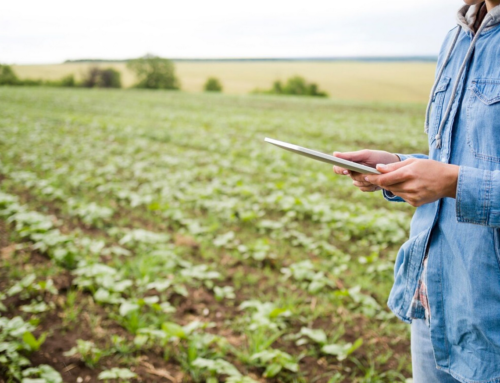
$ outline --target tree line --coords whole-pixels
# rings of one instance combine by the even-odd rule
[[[5,65],[0,65],[0,85],[19,86],[46,86],[69,87],[104,88],[122,88],[121,73],[112,67],[104,68],[96,66],[91,66],[84,75],[81,81],[77,81],[72,73],[58,80],[24,79],[19,79],[12,67]],[[129,60],[126,65],[135,75],[137,81],[133,86],[134,88],[176,90],[181,88],[180,81],[176,75],[174,63],[169,59],[149,55],[141,58]],[[284,83],[276,81],[269,90],[256,89],[251,93],[327,97],[326,93],[319,90],[317,84],[307,82],[303,77],[293,76]],[[210,76],[205,83],[203,89],[208,92],[222,92],[223,86],[219,79]]]

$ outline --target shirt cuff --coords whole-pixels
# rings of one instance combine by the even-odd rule
[[[486,170],[464,166],[460,166],[456,194],[456,214],[458,222],[478,224],[481,225],[488,225],[490,218],[492,195],[494,191],[493,186],[492,172]],[[494,213],[495,217],[498,225],[498,215]]]
[[[384,189],[382,190],[384,198],[388,201],[393,202],[406,202],[400,197],[395,195],[391,192],[387,190]],[[394,153],[395,155],[399,157],[400,161],[403,161],[409,158],[411,158],[411,155],[400,154],[398,153]]]
[[[387,190],[383,189],[382,188],[383,195],[386,200],[392,202],[405,202],[405,200],[400,197],[395,195],[391,192]]]
[[[398,156],[401,162],[407,160],[405,159],[413,158],[413,156],[412,155],[408,155],[396,153],[393,153],[397,156]]]

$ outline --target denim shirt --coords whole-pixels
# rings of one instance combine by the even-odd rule
[[[390,308],[402,321],[411,322],[410,307],[422,270],[424,256],[428,250],[427,287],[431,316],[430,324],[431,336],[437,368],[444,370],[461,382],[500,382],[500,83],[500,24],[479,33],[473,52],[458,83],[455,101],[442,132],[442,146],[437,148],[435,137],[447,106],[452,97],[452,89],[474,35],[471,31],[455,28],[449,32],[438,59],[438,70],[445,66],[431,99],[432,105],[429,128],[429,155],[400,155],[402,161],[410,157],[426,158],[460,166],[456,195],[456,199],[444,198],[417,208],[411,222],[410,238],[399,250],[395,266],[395,280],[388,302]],[[456,45],[446,66],[444,62],[447,49],[457,35]],[[385,198],[395,201],[403,200],[384,191]]]

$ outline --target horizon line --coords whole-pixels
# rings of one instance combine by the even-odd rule
[[[433,62],[437,61],[437,55],[394,55],[392,56],[327,56],[323,57],[319,56],[273,57],[236,58],[238,57],[228,58],[168,58],[174,62],[288,62],[292,61],[299,62],[313,61],[320,62],[356,61],[367,62],[409,62],[413,61],[422,62]],[[10,65],[50,65],[72,63],[121,63],[129,61],[133,59],[111,59],[89,58],[81,59],[69,59],[62,62],[54,63],[43,63],[19,64],[13,63]]]
[[[198,61],[279,61],[436,61],[438,56],[432,55],[410,55],[406,56],[402,55],[392,55],[390,56],[309,56],[275,57],[226,57],[214,57],[184,58],[180,57],[168,58],[170,60],[175,62]],[[91,59],[87,58],[85,59],[67,60],[63,63],[80,62],[126,62],[133,59],[123,59],[119,60],[105,59]]]

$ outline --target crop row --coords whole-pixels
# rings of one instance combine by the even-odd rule
[[[306,291],[315,294],[336,286],[334,281],[347,269],[350,258],[325,241],[318,242],[298,231],[290,228],[287,224],[277,225],[277,221],[269,221],[263,220],[261,225],[257,226],[259,231],[269,234],[270,238],[285,240],[309,252],[324,256],[314,263],[309,260],[293,263],[281,268],[282,273]],[[66,197],[63,191],[52,186],[50,182],[36,178],[35,174],[25,171],[8,173],[14,182],[33,189],[47,200],[52,201],[56,200],[65,201],[65,209],[68,215],[79,219],[85,224],[105,229],[109,236],[116,237],[121,244],[125,242],[134,242],[133,237],[140,236],[151,237],[150,240],[169,239],[164,235],[156,235],[140,229],[135,230],[125,238],[120,239],[120,235],[128,231],[123,229],[112,226],[114,212],[111,207],[98,205],[94,202],[88,203],[79,199]],[[187,219],[177,216],[177,220],[169,220],[175,222],[182,228],[187,228],[189,234],[194,236],[199,242],[207,242],[211,245],[236,254],[242,260],[250,259],[250,264],[257,263],[276,258],[268,239],[260,239],[251,243],[243,244],[232,230],[217,236],[209,230],[202,230],[205,226],[200,218]],[[362,304],[362,312],[372,317],[380,311],[380,307],[374,299],[361,293],[358,285],[349,289],[335,292],[335,296],[344,295],[351,296],[355,302]],[[385,272],[391,268],[389,262],[377,262],[373,265],[368,267],[368,272]],[[117,254],[127,254],[127,251],[115,245],[112,250]],[[377,258],[377,253],[372,253],[371,263]],[[388,315],[380,315],[380,319],[386,319]],[[225,289],[231,289],[228,285]]]
[[[45,254],[59,267],[71,271],[73,288],[57,293],[81,305],[86,296],[100,308],[95,317],[105,318],[127,330],[126,341],[112,341],[110,348],[90,336],[72,344],[71,358],[83,358],[88,365],[99,365],[105,354],[120,352],[130,359],[153,353],[176,363],[195,380],[226,377],[260,380],[261,373],[277,381],[302,381],[315,377],[319,382],[361,380],[363,375],[398,380],[406,359],[391,347],[405,341],[405,333],[383,306],[392,279],[391,270],[397,244],[407,235],[408,206],[386,205],[378,196],[353,194],[347,179],[332,177],[318,165],[265,146],[260,139],[281,130],[292,141],[320,149],[319,138],[346,144],[349,134],[341,125],[361,126],[368,122],[381,128],[373,140],[360,130],[357,138],[389,143],[392,139],[385,123],[397,125],[413,112],[393,107],[390,122],[378,107],[362,106],[363,114],[353,114],[356,106],[317,102],[301,102],[255,98],[245,101],[222,96],[215,104],[210,98],[128,93],[114,94],[35,91],[33,95],[16,90],[10,93],[0,123],[0,179],[3,191],[18,197],[15,203],[23,209],[4,213],[11,232],[28,249]],[[43,292],[31,303],[22,301],[28,310],[54,312],[52,293]],[[30,284],[20,270],[8,288],[25,291]],[[129,361],[110,364],[106,367],[128,367],[142,375]],[[20,310],[23,318],[45,314]],[[48,282],[48,277],[37,274],[33,283]],[[391,341],[387,334],[401,331],[401,335]],[[41,229],[27,235],[33,226]],[[18,291],[5,302],[21,295]]]
[[[219,299],[230,299],[235,296],[231,287],[214,287],[212,281],[220,276],[203,265],[194,266],[190,263],[177,257],[169,246],[165,246],[168,236],[137,229],[125,231],[119,243],[149,252],[148,262],[161,260],[164,273],[168,273],[170,279],[150,281],[146,278],[134,279],[127,278],[116,269],[98,262],[96,256],[112,254],[122,256],[128,251],[116,246],[107,249],[104,244],[88,238],[62,234],[57,228],[53,218],[34,212],[26,211],[13,195],[0,194],[0,206],[7,221],[14,223],[16,232],[22,237],[34,243],[32,248],[47,254],[57,263],[70,268],[76,263],[74,285],[91,293],[97,303],[115,306],[119,315],[120,324],[135,335],[134,343],[137,347],[158,346],[168,349],[173,341],[178,348],[180,342],[185,341],[191,351],[184,362],[191,367],[206,369],[215,374],[230,375],[233,382],[250,382],[252,378],[244,377],[228,362],[219,358],[209,359],[204,357],[213,356],[208,346],[215,344],[223,349],[227,342],[221,337],[201,332],[211,323],[193,322],[183,326],[168,321],[162,314],[168,314],[175,311],[163,294],[171,288],[174,293],[187,294],[184,284],[194,280],[214,288],[215,294]],[[256,331],[261,339],[264,332],[283,330],[287,323],[281,319],[291,316],[290,311],[278,308],[271,303],[263,303],[254,300],[241,303],[240,309],[251,311],[247,324],[250,331]],[[264,344],[256,344],[263,340],[252,339],[256,352],[249,356],[252,365],[262,363],[267,366],[264,376],[273,377],[283,369],[298,373],[297,360],[285,352],[275,349],[262,349]],[[322,353],[335,355],[341,360],[358,348],[362,343],[340,345],[335,343],[328,344],[324,330],[314,330],[303,327],[297,335],[302,337],[298,344],[311,340],[321,346]],[[91,362],[98,351],[87,341],[79,341],[77,346],[69,351],[68,355],[79,353],[83,359]],[[31,274],[10,288],[9,295],[29,293],[35,276]],[[51,309],[45,302],[33,301],[24,311],[40,313]],[[150,311],[155,323],[149,323],[145,315]],[[48,279],[44,284],[44,290],[52,288]],[[147,294],[152,289],[161,296]],[[16,317],[12,321],[19,322],[22,318]],[[21,365],[16,367],[18,377]],[[197,352],[193,357],[193,346]]]

